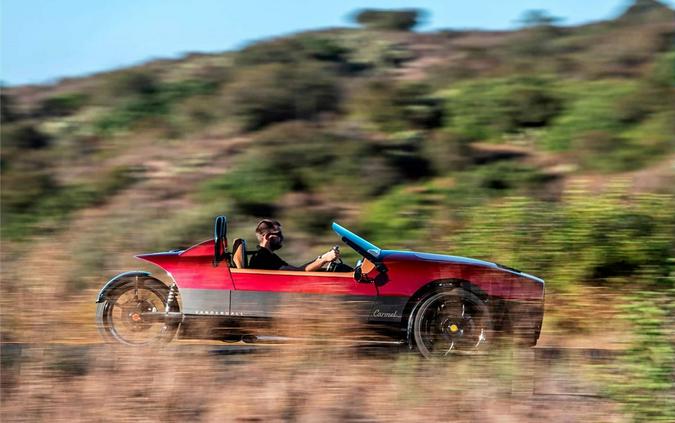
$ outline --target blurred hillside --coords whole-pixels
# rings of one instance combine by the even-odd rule
[[[608,277],[631,275],[655,264],[659,275],[668,275],[667,259],[672,256],[672,215],[658,215],[672,205],[675,105],[675,12],[655,0],[638,0],[616,19],[575,27],[563,27],[543,10],[523,14],[523,29],[510,32],[452,31],[414,33],[419,11],[362,11],[355,18],[363,28],[321,30],[256,42],[239,51],[213,55],[191,54],[180,60],[150,62],[142,66],[63,81],[53,85],[7,88],[2,91],[2,231],[6,278],[3,289],[27,289],[13,274],[35,255],[44,260],[44,251],[69,257],[56,292],[66,295],[70,288],[95,288],[106,271],[121,266],[119,254],[188,246],[209,236],[212,215],[227,212],[235,234],[251,237],[253,224],[261,215],[281,218],[291,238],[287,252],[298,261],[333,242],[328,230],[330,220],[340,220],[385,246],[470,254],[504,261],[549,277],[558,252],[574,244],[603,249],[571,276],[557,275],[550,283],[561,290],[573,282],[605,283]],[[639,258],[624,243],[655,244]],[[620,239],[610,244],[592,239],[595,232],[613,233]],[[569,233],[570,220],[584,218],[585,233]]]
[[[554,208],[571,186],[582,180],[583,188],[598,193],[620,178],[629,193],[670,193],[672,185],[673,121],[673,77],[675,12],[654,0],[639,0],[614,20],[573,27],[556,26],[557,19],[537,10],[523,15],[523,29],[511,32],[449,31],[414,33],[417,11],[391,12],[365,11],[355,17],[364,28],[320,30],[254,43],[240,51],[211,55],[193,54],[176,61],[157,61],[133,68],[64,81],[51,86],[26,86],[2,90],[2,235],[6,241],[25,241],[35,235],[57,235],[81,219],[86,210],[112,213],[133,199],[136,211],[161,209],[160,220],[139,215],[137,239],[156,233],[148,226],[173,219],[187,210],[209,210],[192,221],[170,226],[181,232],[162,231],[160,238],[129,243],[131,248],[163,248],[189,244],[205,236],[213,209],[229,213],[234,226],[249,229],[254,216],[277,216],[302,240],[325,235],[328,220],[338,218],[358,227],[380,242],[415,247],[421,239],[428,248],[450,250],[446,237],[466,223],[458,211],[490,209],[508,196],[522,195]]]
[[[524,14],[522,30],[506,32],[464,31],[414,32],[417,12],[362,11],[356,18],[361,28],[319,30],[256,42],[239,51],[188,56],[42,86],[25,86],[2,89],[2,259],[1,312],[3,340],[93,339],[94,294],[114,273],[139,267],[132,254],[185,247],[210,237],[213,216],[227,213],[232,235],[254,240],[254,225],[262,215],[281,219],[288,237],[283,256],[290,262],[302,263],[336,242],[328,227],[335,219],[385,248],[406,248],[477,257],[500,262],[543,277],[548,284],[545,336],[555,344],[585,336],[597,343],[627,342],[633,337],[615,337],[627,329],[619,315],[658,325],[649,332],[662,348],[650,353],[652,391],[660,393],[672,362],[675,300],[675,255],[675,11],[654,0],[637,0],[615,19],[574,27],[559,26],[557,19],[539,10]],[[621,308],[623,303],[648,304],[653,308]],[[633,405],[631,397],[619,390],[616,396]]]

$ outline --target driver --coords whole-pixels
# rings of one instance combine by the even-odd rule
[[[281,225],[278,221],[269,219],[264,219],[258,223],[256,230],[256,235],[259,242],[258,249],[251,258],[248,267],[256,269],[277,270],[316,271],[320,269],[325,265],[339,258],[339,252],[331,250],[319,256],[312,261],[300,267],[291,266],[273,252],[283,247],[283,237]]]

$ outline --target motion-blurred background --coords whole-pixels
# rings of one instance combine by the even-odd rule
[[[653,0],[617,2],[622,11],[609,19],[573,25],[545,10],[525,11],[513,30],[415,29],[432,16],[421,9],[359,9],[352,14],[349,27],[304,31],[248,43],[245,47],[221,53],[197,53],[40,85],[5,85],[2,89],[1,165],[2,247],[0,330],[3,344],[86,344],[100,342],[93,324],[96,292],[108,278],[121,271],[144,267],[133,259],[133,254],[187,247],[211,236],[213,216],[227,214],[232,238],[240,236],[254,243],[254,225],[260,217],[275,217],[283,223],[287,240],[282,256],[292,263],[303,263],[337,242],[329,224],[335,219],[383,248],[412,249],[475,257],[503,263],[544,278],[548,282],[542,345],[620,350],[622,355],[600,379],[598,393],[604,400],[590,407],[602,421],[675,419],[675,62],[675,13],[669,4]],[[54,403],[71,412],[77,398],[40,391],[36,386],[77,386],[82,396],[100,394],[87,369],[43,352],[30,371],[18,372],[6,352],[3,356],[3,411],[8,419],[42,419]],[[219,398],[182,414],[172,408],[164,418],[235,418],[251,416]],[[425,407],[425,392],[395,360],[393,381],[383,369],[376,382],[393,389],[406,385],[415,399],[401,407]],[[350,397],[365,395],[358,387],[372,383],[354,366],[355,382],[323,383]],[[467,414],[471,419],[546,418],[546,406],[534,416],[514,409],[493,415]],[[453,414],[426,414],[430,419],[460,418],[475,398],[454,381],[462,406]],[[291,375],[288,383],[261,393],[248,386],[251,395],[295,395]],[[326,421],[308,411],[291,417]],[[139,405],[138,418],[153,420],[148,410]],[[3,32],[4,44],[23,34]],[[489,366],[487,377],[507,378]],[[268,417],[281,416],[281,409],[271,406]],[[378,420],[364,405],[363,418]],[[562,412],[564,406],[550,406],[551,413]]]

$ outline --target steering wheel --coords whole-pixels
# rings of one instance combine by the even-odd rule
[[[343,263],[342,259],[338,257],[333,261],[328,264],[326,271],[329,272],[334,272],[338,269],[338,265],[344,264]],[[336,245],[331,249],[334,251],[338,254],[339,254],[340,250],[338,245]]]

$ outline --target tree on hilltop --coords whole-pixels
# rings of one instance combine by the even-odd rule
[[[519,21],[525,27],[550,27],[555,25],[561,22],[561,18],[550,15],[547,11],[539,9],[529,10],[525,11]]]
[[[675,11],[661,1],[655,0],[633,0],[621,15],[616,19],[620,22],[629,23],[648,23],[675,18]]]
[[[354,20],[361,25],[370,29],[378,29],[404,31],[408,31],[418,25],[423,17],[423,12],[418,9],[386,10],[368,9],[363,9],[355,13]]]

